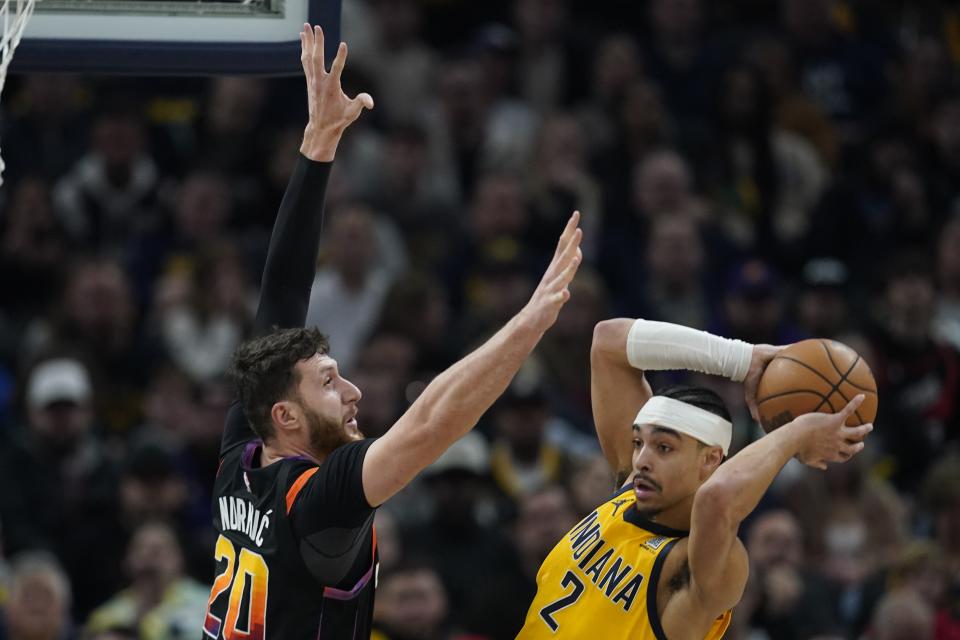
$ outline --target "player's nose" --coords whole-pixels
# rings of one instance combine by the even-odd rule
[[[357,402],[362,398],[362,393],[358,387],[348,380],[343,379],[344,385],[342,396],[345,403]]]
[[[645,446],[634,453],[633,460],[634,471],[646,473],[652,471],[651,460],[651,456]]]

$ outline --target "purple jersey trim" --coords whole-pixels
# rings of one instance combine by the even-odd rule
[[[241,464],[243,469],[248,471],[253,470],[253,458],[258,449],[262,448],[264,442],[260,439],[254,439],[247,443],[241,455]],[[316,463],[306,456],[302,455],[290,456],[282,458],[285,460],[301,460]]]
[[[324,587],[323,596],[327,598],[344,601],[354,599],[362,590],[367,584],[373,575],[376,566],[375,562],[351,590],[342,590],[331,587]]]

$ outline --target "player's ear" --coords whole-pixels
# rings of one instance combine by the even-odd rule
[[[299,418],[297,410],[294,403],[286,400],[282,400],[273,404],[271,408],[271,418],[274,425],[278,430],[288,430],[293,428],[299,423]]]
[[[723,450],[719,447],[716,446],[712,447],[704,447],[701,460],[701,479],[704,480],[714,472],[723,460]]]

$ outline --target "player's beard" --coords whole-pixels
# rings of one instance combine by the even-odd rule
[[[349,433],[345,425],[340,421],[334,420],[323,416],[304,405],[303,408],[308,424],[311,450],[319,457],[323,458],[336,449],[345,444],[355,441],[360,438]]]

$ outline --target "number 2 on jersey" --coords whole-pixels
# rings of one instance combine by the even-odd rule
[[[225,536],[219,535],[215,549],[215,561],[227,560],[225,568],[215,579],[208,604],[204,625],[204,633],[211,638],[218,638],[222,625],[224,640],[263,640],[265,633],[265,621],[269,570],[262,556],[245,548],[240,548],[239,561],[234,546]],[[214,615],[211,610],[215,600],[230,587],[227,613],[224,621]],[[246,589],[247,576],[250,577],[250,594],[248,606],[248,619],[244,629],[238,629],[237,625],[244,593]]]
[[[540,610],[539,614],[554,633],[558,630],[559,625],[553,617],[555,613],[562,609],[570,606],[578,600],[584,591],[584,583],[571,571],[567,571],[561,581],[561,587],[566,588],[572,584],[573,590],[559,599],[549,604]]]

